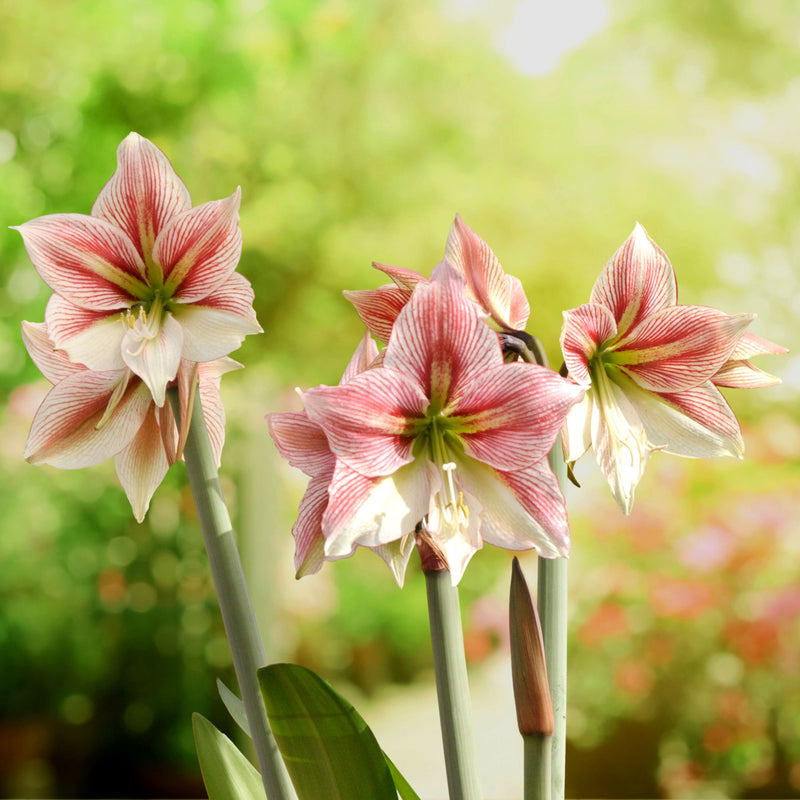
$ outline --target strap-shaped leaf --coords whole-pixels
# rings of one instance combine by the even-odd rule
[[[210,800],[267,800],[260,774],[224,733],[220,732],[211,722],[196,712],[192,718],[194,737],[204,783]]]
[[[397,794],[390,770],[374,735],[354,707],[311,670],[292,664],[276,664],[262,668],[258,674],[271,727],[300,800],[397,800]]]
[[[420,798],[394,764],[388,756],[384,753],[384,758],[390,770],[397,792],[402,800],[420,800]]]

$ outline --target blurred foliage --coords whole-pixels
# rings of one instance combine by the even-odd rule
[[[18,234],[5,228],[39,215],[65,211],[86,213],[115,166],[114,148],[131,129],[151,138],[168,154],[198,203],[228,195],[241,183],[244,250],[240,269],[253,283],[265,336],[249,338],[237,356],[249,370],[227,378],[223,391],[231,422],[223,469],[270,650],[375,692],[383,681],[409,681],[428,666],[426,616],[420,576],[413,569],[401,593],[370,553],[325,568],[321,575],[294,583],[288,530],[305,482],[276,460],[261,419],[266,411],[296,408],[290,387],[336,382],[360,333],[358,319],[339,292],[383,282],[368,266],[375,259],[429,272],[441,256],[455,211],[491,244],[507,271],[523,279],[533,307],[531,326],[556,361],[561,310],[584,302],[603,264],[639,219],[674,261],[683,301],[761,314],[754,331],[793,347],[800,324],[800,168],[793,120],[800,116],[800,6],[791,0],[616,1],[609,26],[546,75],[526,78],[492,45],[514,3],[500,3],[493,18],[415,0],[204,0],[0,1],[0,355],[2,503],[0,550],[0,750],[0,794],[53,795],[200,795],[181,775],[196,772],[188,717],[193,710],[226,725],[213,685],[217,673],[230,682],[228,658],[183,472],[174,468],[143,525],[136,526],[109,465],[74,474],[29,466],[20,460],[27,429],[45,389],[19,340],[19,320],[41,321],[49,292],[32,269]],[[668,796],[754,791],[773,776],[800,787],[797,680],[790,643],[797,641],[796,510],[787,501],[797,484],[800,359],[794,355],[764,364],[786,380],[778,389],[731,395],[737,413],[753,426],[772,419],[772,433],[745,432],[763,450],[740,466],[654,460],[630,520],[618,516],[598,484],[575,495],[575,570],[571,726],[575,745],[600,748],[627,719],[659,726],[652,785]],[[463,585],[468,648],[477,661],[504,638],[486,596],[508,554],[486,551],[474,558]],[[716,548],[728,554],[711,570],[686,553]]]

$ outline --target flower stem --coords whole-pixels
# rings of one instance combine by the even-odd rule
[[[552,735],[544,734],[533,734],[523,737],[524,747],[524,800],[551,800],[552,794],[552,776],[551,772],[552,756]]]
[[[567,558],[548,559],[540,558],[538,564],[537,604],[541,622],[547,670],[554,716],[554,730],[552,738],[552,800],[563,800],[565,789],[566,721],[567,655]],[[560,441],[558,438],[549,455],[550,466],[555,474],[563,491],[566,484],[566,467],[562,454]]]
[[[294,800],[296,796],[270,728],[257,679],[257,669],[266,665],[266,656],[246,584],[229,514],[222,493],[217,470],[198,392],[196,392],[190,425],[184,451],[186,466],[201,526],[204,542],[239,685],[267,797],[271,800]],[[179,415],[177,393],[170,389],[170,397],[175,415]]]
[[[446,570],[426,571],[425,574],[438,701],[448,786],[450,800],[481,800],[472,724],[472,719],[458,591],[452,584],[450,572]]]

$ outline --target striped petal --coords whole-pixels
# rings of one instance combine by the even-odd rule
[[[766,372],[754,366],[747,360],[734,361],[729,359],[711,378],[713,385],[729,388],[761,388],[781,384],[781,379]]]
[[[162,442],[160,428],[156,416],[156,408],[151,404],[143,422],[130,443],[115,456],[115,465],[118,477],[131,505],[136,520],[141,523],[147,512],[152,496],[164,478],[169,466]]]
[[[481,306],[502,329],[520,330],[524,328],[529,316],[530,308],[519,281],[513,281],[504,272],[497,258],[487,243],[465,224],[461,216],[457,215],[451,227],[446,245],[445,256],[465,277],[467,296]],[[512,304],[514,311],[512,318]]]
[[[384,367],[360,374],[346,384],[333,387],[320,387],[306,391],[303,395],[303,402],[310,418],[324,430],[332,451],[351,468],[369,477],[386,476],[413,460],[411,452],[416,421],[423,416],[428,404],[427,399],[417,384],[401,372]]]
[[[40,275],[50,288],[76,305],[96,311],[121,310],[130,306],[147,294],[144,263],[132,243],[122,231],[104,220],[80,214],[55,214],[34,219],[15,228],[22,234],[28,255]]]
[[[623,383],[626,396],[630,401],[643,425],[649,442],[653,448],[684,457],[703,458],[726,456],[742,457],[744,448],[740,428],[735,416],[720,392],[710,382],[679,393],[669,394],[659,394],[643,390],[631,381]]]
[[[132,132],[122,141],[117,150],[117,170],[99,194],[92,209],[92,215],[104,219],[122,229],[133,243],[144,261],[150,259],[155,241],[161,231],[172,218],[191,208],[191,199],[185,184],[180,180],[166,156],[150,141]]]
[[[126,365],[122,355],[122,343],[126,333],[126,327],[119,312],[96,311],[79,307],[58,294],[53,294],[46,305],[45,318],[48,331],[56,348],[65,351],[70,359],[95,371],[103,371],[124,369]]]
[[[547,368],[525,363],[511,363],[497,366],[487,371],[483,376],[464,392],[457,407],[452,410],[451,421],[457,419],[462,432],[461,438],[466,454],[500,470],[517,470],[541,460],[550,450],[571,406],[583,397],[584,389],[566,380]]]
[[[414,534],[408,534],[398,540],[373,548],[373,551],[382,558],[389,568],[398,586],[402,588],[404,584],[404,578],[408,563],[415,546]]]
[[[375,365],[380,353],[374,341],[370,336],[369,331],[365,331],[365,333],[358,345],[342,376],[341,383],[346,383],[353,379],[356,375],[366,371]]]
[[[480,320],[473,304],[464,297],[463,290],[464,279],[446,259],[436,267],[430,282],[418,285],[406,307],[395,323],[389,344],[384,354],[384,365],[399,370],[412,378],[428,396],[434,409],[447,411],[458,406],[460,393],[502,361],[498,336]]]
[[[564,497],[559,489],[558,482],[545,459],[523,469],[510,472],[497,471],[479,462],[467,458],[459,460],[457,470],[461,484],[469,495],[478,499],[482,508],[480,512],[481,525],[480,532],[484,541],[499,547],[512,550],[536,549],[540,556],[551,558],[568,555],[570,543]]]
[[[23,321],[21,326],[23,341],[28,352],[37,367],[51,384],[56,384],[72,374],[85,370],[82,365],[73,363],[63,352],[56,351],[52,341],[49,337],[46,324]]]
[[[675,306],[658,312],[644,321],[624,339],[618,342],[609,359],[624,369],[642,388],[663,392],[678,392],[706,382],[728,361],[744,329],[754,318],[753,314],[728,315],[715,309],[701,306]]]
[[[295,551],[294,560],[297,578],[318,572],[325,560],[324,541],[322,530],[322,519],[328,504],[328,487],[332,473],[327,475],[312,478],[300,503],[297,519],[292,529],[295,542]]]
[[[589,363],[597,354],[600,347],[614,338],[617,333],[617,326],[611,311],[604,305],[597,303],[587,303],[575,309],[563,312],[563,323],[560,341],[566,367],[571,378],[581,384],[587,385],[591,382]]]
[[[345,298],[353,304],[360,318],[369,331],[381,341],[385,342],[389,341],[394,323],[411,296],[411,291],[399,287],[395,285],[386,285],[374,290],[347,290],[343,292]]]
[[[222,449],[225,441],[225,434],[226,416],[220,393],[221,376],[229,372],[242,369],[243,365],[230,358],[223,358],[207,363],[198,364],[198,388],[206,422],[208,432],[217,467],[220,466]]]
[[[736,360],[742,360],[750,358],[754,356],[766,354],[785,354],[789,352],[787,348],[769,341],[746,330],[739,339],[731,355],[731,359]]]
[[[124,371],[94,372],[83,370],[67,377],[53,387],[36,413],[26,447],[25,459],[34,464],[46,463],[63,469],[77,469],[97,464],[115,455],[128,445],[142,424],[152,402],[148,389],[136,379],[129,380],[123,390],[119,383],[127,381]],[[109,401],[121,388],[122,393],[113,412],[108,419],[103,420]]]
[[[173,315],[183,328],[184,335],[182,356],[188,360],[206,362],[220,358],[239,348],[245,336],[262,332],[253,309],[254,294],[249,281],[239,273],[233,272],[224,283],[200,302],[188,305],[178,304],[173,307]]]
[[[235,270],[241,254],[242,238],[239,222],[240,188],[227,199],[209,202],[187,211],[172,219],[156,239],[153,254],[154,261],[160,265],[164,273],[165,289],[177,302],[188,304],[202,300],[217,290]]]
[[[357,544],[373,548],[397,540],[414,531],[417,524],[428,512],[432,493],[430,472],[424,464],[409,464],[399,469],[391,476],[374,479],[367,478],[351,469],[339,461],[329,488],[329,503],[323,518],[326,558],[346,558]]]
[[[605,305],[612,312],[621,336],[652,314],[676,304],[677,300],[677,287],[673,269],[666,255],[647,234],[640,224],[636,223],[634,231],[610,259],[594,286],[590,298],[591,302]]]
[[[335,459],[323,430],[319,425],[311,420],[306,412],[284,412],[269,414],[267,417],[270,433],[276,446],[282,457],[288,461],[290,465],[301,470],[309,476],[327,475],[329,478],[333,471]]]
[[[156,405],[160,407],[164,405],[167,384],[175,378],[180,364],[183,341],[183,333],[181,325],[166,311],[159,325],[142,324],[131,327],[126,331],[121,347],[122,355],[126,365],[143,380],[150,390]]]

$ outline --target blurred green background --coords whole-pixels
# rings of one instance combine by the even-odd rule
[[[197,204],[242,189],[243,273],[253,282],[263,335],[249,338],[235,356],[248,367],[222,383],[230,427],[222,467],[270,657],[311,665],[370,709],[399,684],[410,693],[431,680],[423,581],[413,564],[404,591],[397,590],[382,562],[367,552],[295,583],[289,530],[305,480],[278,460],[266,433],[264,413],[298,408],[292,387],[336,382],[362,330],[340,290],[378,286],[373,259],[428,272],[439,260],[455,212],[490,243],[507,271],[522,278],[533,308],[530,326],[557,361],[561,311],[586,301],[597,272],[639,219],[673,260],[684,302],[760,313],[752,330],[795,350],[787,357],[761,360],[785,382],[773,389],[727,394],[745,429],[747,459],[692,462],[655,455],[640,487],[633,515],[623,518],[588,459],[575,471],[584,488],[571,492],[572,554],[568,795],[602,797],[800,797],[800,460],[799,257],[800,5],[793,0],[577,0],[573,2],[425,0],[107,0],[0,0],[0,385],[3,395],[0,441],[0,797],[200,797],[189,715],[198,710],[230,732],[214,679],[234,680],[184,471],[173,467],[142,525],[136,525],[110,464],[77,473],[30,467],[21,459],[28,427],[46,386],[27,357],[19,336],[20,319],[41,321],[49,291],[37,276],[12,225],[46,213],[86,212],[115,167],[115,146],[133,129],[166,151]],[[461,587],[468,649],[476,683],[504,658],[509,553],[486,550],[474,557]],[[490,780],[491,766],[483,768],[487,797],[512,797],[514,791]],[[400,766],[415,777],[414,755]],[[403,738],[422,742],[416,726]]]

